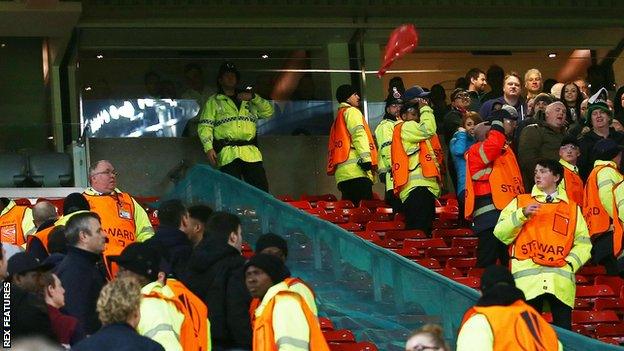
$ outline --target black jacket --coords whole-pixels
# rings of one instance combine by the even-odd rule
[[[185,233],[177,228],[175,228],[164,226],[160,226],[156,231],[154,236],[145,243],[155,248],[160,253],[167,263],[169,270],[177,277],[181,280],[186,275],[188,262],[192,254],[193,248],[192,242],[188,238]]]
[[[164,351],[163,346],[153,340],[138,334],[131,326],[125,323],[114,323],[105,326],[96,333],[72,347],[72,351],[108,351],[112,350],[119,351]]]
[[[22,337],[28,337],[37,336],[42,337],[50,341],[56,342],[56,337],[53,331],[46,304],[40,297],[20,288],[14,284],[10,284],[10,287],[4,286],[9,284],[6,282],[2,282],[3,286],[1,293],[9,293],[8,289],[10,289],[11,322],[10,327],[12,339],[18,339]]]
[[[252,333],[250,323],[248,310],[251,301],[251,297],[245,285],[243,272],[245,260],[239,251],[227,244],[221,244],[203,240],[194,251],[189,263],[189,274],[184,283],[199,297],[205,302],[208,308],[211,327],[211,332],[213,345],[228,348],[251,348]]]
[[[96,303],[100,292],[106,281],[103,271],[99,265],[101,256],[75,247],[68,247],[68,252],[65,258],[58,265],[56,272],[65,290],[65,298],[66,304],[63,310],[64,312],[77,318],[83,325],[86,334],[94,334],[101,326],[96,310]]]
[[[603,138],[597,134],[592,130],[584,135],[579,139],[580,152],[580,156],[577,162],[577,164],[581,178],[586,181],[593,167],[595,156],[592,151],[595,144]],[[608,138],[614,140],[620,145],[624,145],[624,133],[615,131],[616,130],[610,127]]]

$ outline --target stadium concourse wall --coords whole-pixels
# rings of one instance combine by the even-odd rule
[[[253,245],[260,234],[272,231],[287,238],[289,249],[288,265],[293,275],[301,277],[314,287],[319,304],[320,314],[332,318],[339,328],[347,328],[353,330],[359,340],[371,340],[382,350],[400,350],[409,332],[425,323],[438,323],[443,326],[446,338],[454,347],[456,337],[464,312],[476,302],[479,296],[479,292],[455,282],[392,252],[364,240],[330,223],[310,215],[240,181],[205,165],[197,165],[162,199],[179,198],[188,204],[205,203],[218,210],[230,211],[241,216],[245,241]],[[566,330],[556,329],[565,350],[579,351],[594,350],[622,350],[616,346],[606,344]]]

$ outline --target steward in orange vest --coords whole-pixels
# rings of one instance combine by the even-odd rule
[[[555,331],[542,317],[535,309],[525,302],[524,294],[515,285],[513,277],[507,269],[501,266],[493,265],[485,269],[481,282],[482,296],[474,307],[470,308],[464,315],[457,340],[457,351],[475,350],[475,344],[494,351],[526,350],[537,351],[549,351],[562,350],[562,346],[559,342]]]
[[[622,250],[623,230],[619,220],[618,205],[615,201],[614,192],[615,187],[624,180],[623,176],[618,169],[621,159],[621,146],[611,139],[602,139],[596,143],[593,150],[596,160],[593,168],[586,182],[583,207],[583,211],[588,227],[592,243],[592,259],[594,263],[604,265],[608,275],[618,275],[620,271],[616,258]]]
[[[511,268],[517,287],[523,291],[529,304],[540,313],[546,301],[550,305],[554,324],[566,329],[571,329],[571,311],[573,307],[576,290],[575,273],[590,257],[591,245],[586,224],[579,206],[568,199],[566,193],[558,191],[558,184],[563,178],[563,168],[559,162],[554,160],[538,160],[534,173],[535,184],[530,195],[526,194],[520,195],[504,208],[493,234],[505,244],[510,245]]]
[[[208,317],[208,309],[204,302],[189,290],[183,283],[176,279],[168,277],[166,285],[170,287],[174,294],[184,307],[184,311],[185,319],[183,323],[180,338],[189,342],[183,345],[184,350],[190,350],[207,351],[211,350],[210,335],[210,327]]]
[[[18,205],[13,201],[6,198],[0,198],[0,205],[2,209],[0,211],[0,236],[1,242],[20,246],[26,244],[26,237],[34,233],[36,229],[33,222],[32,211],[29,207]]]
[[[565,137],[562,142],[559,152],[560,159],[559,161],[564,168],[564,178],[560,184],[560,186],[567,194],[569,199],[582,206],[584,193],[584,185],[579,173],[577,165],[577,161],[580,154],[580,150],[577,139],[572,137]]]
[[[296,348],[304,350],[317,351],[330,351],[321,330],[318,321],[304,300],[300,295],[289,290],[287,284],[283,281],[286,277],[286,268],[281,260],[274,256],[266,254],[258,254],[251,258],[245,265],[245,281],[251,296],[262,300],[254,313],[253,332],[253,351],[276,351]]]
[[[350,200],[357,206],[362,199],[372,199],[373,172],[377,167],[377,151],[371,131],[364,117],[358,108],[360,99],[359,95],[351,85],[342,85],[337,89],[336,98],[340,104],[336,118],[331,128],[329,137],[328,152],[327,175],[334,175],[343,200]]]
[[[510,113],[503,109],[492,112],[490,121],[481,123],[475,128],[476,143],[471,146],[465,154],[466,166],[465,218],[473,220],[472,229],[479,238],[479,243],[477,249],[477,267],[486,267],[495,264],[498,259],[502,265],[506,265],[508,261],[507,247],[494,237],[493,230],[501,210],[517,195],[524,193],[524,188],[521,173],[513,150],[507,143],[508,137],[513,135],[515,127],[515,121]]]

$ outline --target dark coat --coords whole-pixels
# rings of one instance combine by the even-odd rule
[[[595,156],[592,151],[595,144],[603,138],[597,134],[593,130],[583,135],[579,140],[580,152],[580,156],[577,162],[577,164],[581,178],[586,181],[593,167]],[[620,145],[624,145],[624,133],[615,131],[616,130],[610,127],[608,138],[614,140]]]
[[[170,270],[177,277],[181,279],[186,275],[188,262],[192,254],[193,248],[192,242],[188,238],[185,233],[177,228],[175,228],[164,226],[160,226],[156,231],[154,236],[145,243],[155,248],[160,253],[167,263]]]
[[[46,305],[42,298],[18,287],[17,285],[11,284],[10,289],[11,321],[11,336],[14,340],[24,337],[40,336],[52,342],[57,340],[52,328]],[[3,293],[9,288],[4,286],[0,293]],[[3,281],[3,284],[9,284]]]
[[[193,253],[189,263],[189,275],[184,283],[188,286],[190,290],[203,300],[208,307],[213,345],[228,348],[251,348],[252,334],[248,311],[251,300],[251,296],[246,288],[244,280],[244,268],[245,260],[239,251],[230,245],[202,240]]]
[[[57,267],[56,272],[65,290],[65,298],[66,304],[64,308],[64,312],[77,318],[84,328],[86,335],[95,333],[101,326],[96,310],[96,303],[100,292],[106,281],[103,271],[98,265],[102,256],[74,247],[68,247],[68,252],[66,256]]]
[[[96,333],[80,342],[73,347],[71,351],[108,351],[112,350],[119,351],[164,351],[163,346],[153,340],[138,334],[131,326],[125,323],[115,323],[105,326]]]
[[[521,171],[526,192],[530,193],[534,183],[534,172],[536,164],[540,159],[544,159],[559,160],[559,150],[565,134],[564,130],[555,130],[544,122],[538,122],[527,126],[523,129],[519,139],[518,150],[518,161]]]

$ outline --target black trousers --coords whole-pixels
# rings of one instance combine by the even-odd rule
[[[508,266],[509,261],[508,246],[493,235],[494,227],[480,231],[477,235],[479,239],[476,253],[477,257],[476,266],[482,268],[487,267],[491,265],[495,265],[498,259],[500,261],[500,265],[504,266]]]
[[[399,213],[401,210],[401,204],[402,206],[400,199],[396,196],[394,194],[394,190],[389,190],[385,192],[385,197],[384,202],[385,200],[386,204],[393,208],[393,213]]]
[[[235,159],[234,161],[219,168],[221,171],[234,177],[240,179],[253,186],[266,192],[268,192],[268,183],[262,161],[258,162],[245,162],[239,159]]]
[[[402,206],[406,222],[406,229],[416,229],[421,230],[430,236],[432,228],[432,224],[435,217],[435,196],[425,187],[420,186],[413,189],[409,194]]]
[[[356,207],[359,206],[360,201],[365,199],[369,200],[373,199],[372,182],[369,178],[363,177],[343,181],[337,184],[338,189],[342,192],[342,200],[349,200],[353,202]]]
[[[526,302],[530,305],[539,313],[543,312],[544,303],[547,302],[550,306],[550,310],[552,314],[553,320],[552,324],[571,331],[572,321],[572,308],[565,304],[554,295],[547,293],[534,298]]]
[[[624,275],[624,271],[618,266],[618,261],[613,254],[613,232],[611,231],[599,235],[592,239],[592,247],[591,252],[592,256],[592,260],[595,264],[604,265],[607,275],[615,276],[620,275]]]

